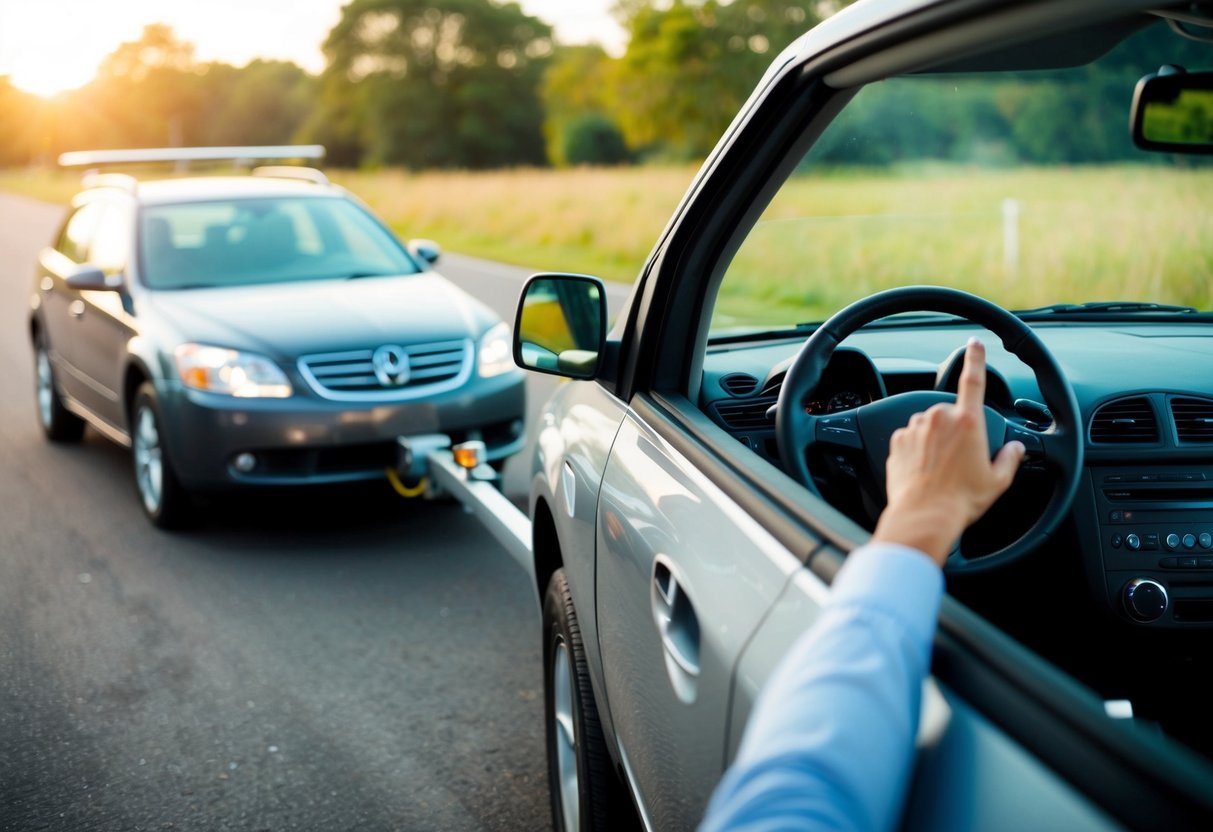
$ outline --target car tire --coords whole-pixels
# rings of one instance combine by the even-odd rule
[[[181,484],[173,467],[163,436],[163,422],[154,385],[145,381],[138,389],[132,402],[130,426],[135,484],[140,503],[149,519],[156,527],[171,529],[185,527],[191,518],[192,500]]]
[[[53,365],[50,359],[49,342],[44,334],[40,334],[35,344],[35,391],[39,422],[47,439],[54,442],[75,442],[81,439],[85,425],[84,421],[65,407],[59,393]]]
[[[615,774],[595,704],[581,632],[564,569],[558,569],[549,581],[543,607],[545,715],[548,767],[554,831],[559,832],[603,832],[638,828],[630,797]]]

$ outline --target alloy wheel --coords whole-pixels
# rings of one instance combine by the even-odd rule
[[[136,481],[140,495],[149,514],[155,514],[160,506],[163,494],[163,465],[161,441],[155,415],[151,409],[145,405],[139,408],[136,418],[136,424],[132,439]]]
[[[52,424],[53,414],[54,380],[50,360],[45,347],[38,346],[36,357],[36,392],[39,417],[44,428],[49,430]]]
[[[574,832],[579,829],[579,795],[577,767],[577,744],[574,723],[574,708],[572,667],[568,649],[563,638],[557,638],[552,657],[553,702],[553,715],[556,740],[555,744],[564,830]]]

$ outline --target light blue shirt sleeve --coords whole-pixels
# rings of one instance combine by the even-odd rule
[[[765,685],[751,715],[737,758],[715,790],[699,832],[799,830],[886,830],[894,827],[899,818],[911,769],[923,681],[927,673],[943,584],[942,571],[924,554],[909,547],[871,543],[852,552],[836,576],[819,620],[797,641]]]

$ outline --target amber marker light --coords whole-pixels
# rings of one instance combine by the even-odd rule
[[[464,469],[471,470],[476,468],[483,460],[486,448],[483,441],[468,441],[453,446],[451,450],[455,463]]]

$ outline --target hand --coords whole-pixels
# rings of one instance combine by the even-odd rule
[[[1015,441],[1005,444],[990,462],[984,410],[985,382],[985,347],[976,337],[968,341],[956,404],[939,404],[910,418],[909,424],[893,433],[887,464],[887,505],[878,522],[873,540],[909,545],[928,554],[941,567],[959,536],[1007,490],[1024,455],[1024,445]]]

